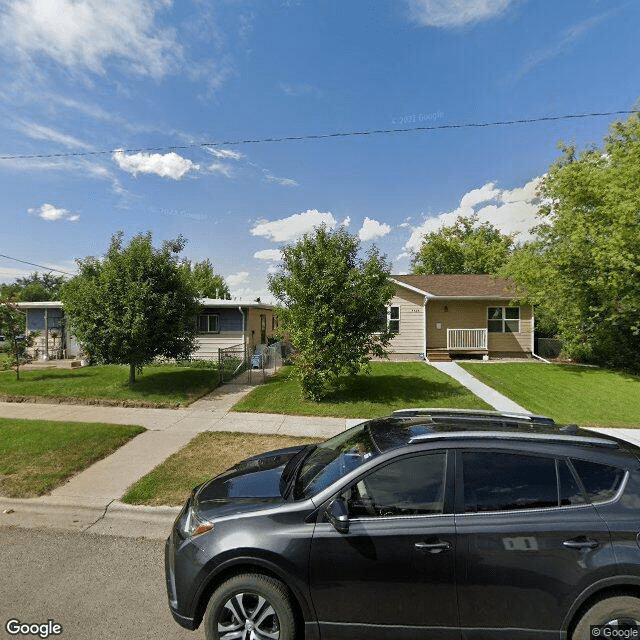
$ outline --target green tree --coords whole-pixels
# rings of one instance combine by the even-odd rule
[[[192,281],[194,287],[199,297],[203,298],[226,299],[230,297],[230,291],[222,276],[214,272],[213,265],[209,259],[204,260],[193,264],[188,259],[182,262],[181,267],[185,269]]]
[[[384,324],[382,315],[394,292],[394,288],[389,280],[390,268],[385,258],[373,247],[364,259],[358,259],[359,241],[343,228],[333,233],[322,226],[282,250],[282,267],[269,281],[270,290],[284,307],[278,312],[281,331],[288,335],[292,344],[299,352],[295,365],[305,396],[315,400],[321,399],[341,375],[354,375],[367,366],[372,356],[383,357],[392,335]]]
[[[35,338],[39,335],[34,332],[27,334],[26,330],[25,313],[19,309],[14,299],[10,300],[0,300],[0,334],[4,337],[4,341],[0,343],[0,347],[4,352],[8,354],[11,364],[15,368],[16,374],[16,378],[20,380],[20,366],[32,361],[33,357],[29,350],[34,344]]]
[[[503,234],[489,222],[478,224],[478,216],[474,214],[468,217],[459,216],[454,224],[449,226],[444,225],[438,230],[424,235],[424,242],[412,258],[412,271],[416,274],[469,274],[496,273],[506,262],[513,247],[514,239],[512,235]]]
[[[0,285],[0,297],[7,299],[12,298],[19,301],[55,301],[60,300],[61,289],[65,281],[64,276],[56,276],[50,273],[45,273],[41,274],[36,271],[25,277],[17,278],[14,283]]]
[[[602,148],[593,147],[578,153],[574,146],[561,146],[563,154],[550,168],[541,185],[543,204],[540,213],[543,223],[536,229],[540,240],[525,253],[516,253],[506,271],[526,289],[528,299],[536,302],[557,319],[559,334],[567,355],[579,360],[640,371],[640,161],[640,117],[635,113],[626,121],[613,124]]]
[[[79,273],[63,287],[62,298],[70,332],[74,334],[89,355],[106,364],[129,364],[129,385],[135,384],[135,374],[157,357],[186,358],[195,350],[196,320],[199,309],[197,294],[190,279],[178,263],[178,256],[187,242],[181,237],[171,241],[165,241],[161,249],[153,248],[151,233],[135,235],[127,246],[123,246],[123,232],[112,236],[111,244],[103,259],[89,257],[77,261]]]

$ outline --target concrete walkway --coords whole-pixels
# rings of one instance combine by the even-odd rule
[[[429,364],[457,381],[496,410],[504,412],[530,414],[530,412],[500,393],[481,382],[462,368],[456,362],[430,362]]]

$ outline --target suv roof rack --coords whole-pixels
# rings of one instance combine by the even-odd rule
[[[526,413],[493,411],[487,410],[463,409],[437,408],[408,408],[395,411],[391,414],[395,417],[414,417],[425,416],[429,417],[466,418],[502,418],[543,425],[554,425],[555,423],[552,418],[545,416]]]
[[[409,439],[409,444],[414,444],[437,440],[455,440],[475,438],[482,439],[518,440],[529,441],[561,442],[612,448],[619,448],[618,442],[598,436],[582,436],[563,433],[543,433],[491,431],[441,432],[428,431],[430,432],[415,435]]]

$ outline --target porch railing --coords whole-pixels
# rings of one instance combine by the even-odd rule
[[[447,350],[487,350],[487,329],[447,329]]]

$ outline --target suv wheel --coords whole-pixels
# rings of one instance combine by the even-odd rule
[[[208,604],[204,617],[205,636],[207,640],[293,640],[295,636],[295,621],[286,586],[278,580],[259,574],[241,574],[227,580],[214,592]]]
[[[632,596],[617,596],[604,599],[599,601],[590,608],[580,620],[572,635],[572,640],[588,640],[591,638],[590,625],[609,625],[622,627],[629,626],[640,625],[640,598]]]

